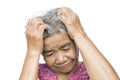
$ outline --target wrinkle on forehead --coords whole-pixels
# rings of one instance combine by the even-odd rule
[[[71,42],[71,40],[67,34],[63,33],[58,33],[54,35],[45,39],[44,40],[44,48],[49,48],[47,49],[54,47],[54,48],[59,47],[67,42]]]

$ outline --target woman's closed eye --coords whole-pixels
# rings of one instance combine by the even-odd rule
[[[51,51],[48,51],[50,52],[46,52],[45,54],[46,56],[50,56],[55,52]]]
[[[66,51],[70,50],[70,47],[66,47],[62,48],[62,50]]]
[[[71,46],[71,44],[72,43],[68,42],[66,43],[59,48],[63,50],[66,51],[70,50]]]

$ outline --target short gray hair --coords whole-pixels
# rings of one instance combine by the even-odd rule
[[[42,16],[38,16],[37,18],[41,18],[46,25],[47,25],[48,29],[44,31],[43,36],[44,39],[53,35],[57,33],[61,33],[62,32],[68,34],[67,31],[67,30],[64,23],[59,19],[57,15],[57,10],[60,8],[56,8],[56,9],[51,10],[46,13],[46,14]],[[74,41],[73,41],[76,51],[77,57],[79,57],[79,50],[77,46]]]
[[[47,25],[48,29],[44,31],[43,38],[46,38],[51,36],[57,33],[58,33],[62,32],[67,33],[66,27],[65,26],[63,22],[59,19],[57,15],[57,10],[60,8],[56,8],[56,9],[51,10],[47,12],[47,13],[42,16],[38,16],[38,18],[41,18],[46,25]]]

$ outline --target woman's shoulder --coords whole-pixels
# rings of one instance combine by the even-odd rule
[[[85,65],[83,61],[82,61],[78,63],[80,64],[79,65],[77,69],[70,78],[69,80],[75,80],[73,79],[79,80],[83,80],[81,79],[85,80],[89,80],[89,76],[86,69]]]
[[[38,73],[38,78],[41,80],[56,80],[56,76],[55,75],[52,71],[47,65],[46,63],[42,64],[39,64],[39,66],[38,70],[39,68]]]
[[[83,69],[86,70],[86,67],[83,61],[81,61],[79,67],[79,69]]]
[[[79,61],[78,63],[78,67],[75,72],[81,71],[80,72],[86,71],[86,67],[83,61]]]
[[[47,67],[47,64],[45,63],[41,63],[43,64],[39,63],[39,67]]]
[[[77,70],[77,72],[81,73],[88,74],[86,68],[85,63],[82,61],[78,63],[80,63],[80,64]]]
[[[46,63],[42,63],[41,65],[40,63],[38,67],[39,71],[49,70],[50,69],[47,65]]]

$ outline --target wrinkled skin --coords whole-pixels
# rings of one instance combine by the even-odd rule
[[[80,31],[82,34],[83,30],[83,29],[80,22],[78,15],[71,10],[70,8],[63,7],[61,8],[57,11],[57,15],[61,21],[65,24],[68,32],[71,38],[74,39],[74,38]]]
[[[89,38],[83,30],[82,26],[81,25],[78,16],[70,9],[65,7],[61,7],[57,12],[57,15],[64,24],[65,24],[70,37],[74,40],[77,45],[77,46],[81,52],[81,54],[88,72],[89,75],[92,80],[119,80],[119,77],[110,64],[102,54],[96,47]],[[27,52],[23,67],[20,78],[20,80],[37,80],[38,76],[38,66],[40,57],[39,57],[43,50],[43,47],[47,48],[44,46],[43,45],[43,36],[42,38],[45,29],[47,28],[44,24],[44,22],[40,19],[34,18],[29,20],[26,31],[27,45]],[[47,62],[50,62],[48,61],[50,57],[48,58],[46,57],[45,59],[47,63],[53,70],[57,70],[57,72],[58,72],[62,71],[62,73],[71,72],[72,74],[71,70],[73,69],[73,65],[71,65],[76,62],[71,62],[72,61],[70,60],[76,61],[73,59],[75,59],[74,55],[72,56],[71,56],[74,52],[75,51],[74,48],[71,48],[70,53],[69,51],[64,54],[60,53],[59,55],[56,53],[55,52],[55,57],[56,61],[55,60],[55,65],[53,66]],[[62,74],[63,75],[57,75],[58,79],[59,80],[68,80],[66,79],[70,76],[68,75],[66,75]],[[55,49],[52,45],[51,48],[56,52],[60,52],[62,49],[61,50],[57,45]],[[72,64],[68,64],[72,66],[67,69],[66,67],[66,62],[69,63],[70,61]],[[54,59],[50,59],[53,61],[50,63],[54,63]],[[59,45],[66,44],[64,43],[60,43]],[[45,45],[49,43],[45,41]],[[57,67],[58,68],[53,68],[53,67]],[[64,68],[61,68],[61,67],[62,66]],[[58,57],[58,58],[56,57],[57,55]],[[58,45],[57,43],[55,44]],[[62,70],[63,69],[64,69],[64,71]],[[68,38],[67,40],[69,40]],[[68,59],[68,62],[67,61]]]
[[[42,52],[43,48],[43,33],[46,28],[47,30],[47,27],[41,19],[37,18],[32,18],[34,19],[30,19],[28,23],[26,31],[27,44],[28,52],[30,50],[31,51],[35,51]]]
[[[78,61],[76,53],[76,50],[73,42],[67,34],[63,33],[59,33],[55,34],[53,36],[49,37],[44,40],[44,48],[43,55],[45,60],[47,64],[56,74],[61,73],[59,74],[64,74],[73,72],[77,67],[78,65]]]

